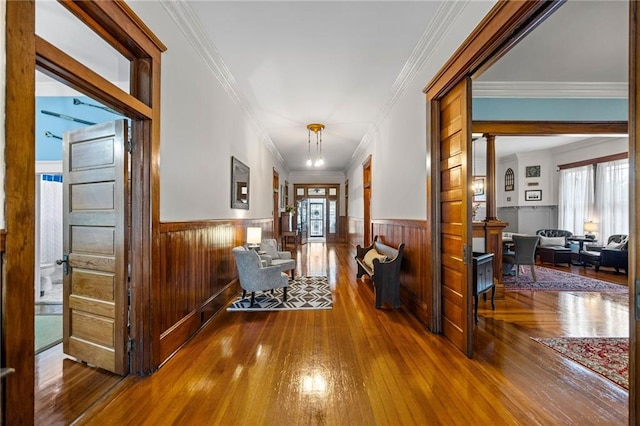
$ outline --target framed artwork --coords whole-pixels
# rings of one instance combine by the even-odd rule
[[[485,176],[474,176],[472,185],[473,191],[473,202],[481,202],[486,201],[485,186]]]
[[[542,197],[542,190],[526,190],[525,193],[525,200],[528,201],[541,201]]]
[[[534,177],[540,177],[540,166],[538,165],[536,166],[526,166],[526,176],[527,178]]]

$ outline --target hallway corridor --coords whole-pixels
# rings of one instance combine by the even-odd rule
[[[182,424],[187,425],[222,424],[226,425],[287,424],[367,425],[452,424],[626,424],[628,392],[611,382],[533,341],[531,337],[586,333],[601,335],[628,333],[628,308],[625,297],[610,298],[608,294],[587,293],[521,292],[507,293],[507,301],[497,301],[495,313],[488,302],[480,302],[480,322],[475,331],[475,359],[468,359],[443,337],[431,333],[404,310],[375,309],[370,280],[357,281],[353,249],[343,244],[308,243],[299,250],[297,275],[327,275],[333,291],[333,310],[273,312],[221,312],[153,376],[126,378],[109,399],[94,406],[80,418],[79,424]]]

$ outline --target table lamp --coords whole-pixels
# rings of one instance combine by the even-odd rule
[[[595,234],[593,233],[597,232],[598,228],[598,227],[596,222],[588,221],[590,222],[585,222],[584,225],[585,237],[589,239],[595,239]]]
[[[247,246],[250,248],[256,249],[260,247],[261,239],[262,227],[247,227],[247,240],[246,238]]]

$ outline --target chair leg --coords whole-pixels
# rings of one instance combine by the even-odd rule
[[[242,298],[244,299],[246,296],[246,290],[243,289]]]
[[[287,287],[284,287],[283,290],[283,299],[285,303],[287,300]]]
[[[251,295],[251,299],[250,306],[253,306],[255,301],[255,292],[252,292]]]
[[[519,278],[520,266],[519,264],[516,264],[516,278]]]
[[[537,280],[534,266],[533,263],[530,267],[531,269],[531,273],[533,278],[533,282],[537,282]]]

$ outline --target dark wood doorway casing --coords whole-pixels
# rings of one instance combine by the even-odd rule
[[[368,246],[372,243],[371,228],[372,228],[371,221],[371,208],[372,186],[372,157],[370,154],[363,163],[363,214],[364,224],[363,245]]]
[[[154,336],[151,313],[159,276],[159,244],[153,242],[159,240],[159,180],[158,167],[160,124],[160,55],[166,48],[123,1],[60,2],[75,16],[131,61],[131,93],[127,93],[35,35],[35,4],[32,0],[6,3],[6,43],[5,192],[6,247],[2,281],[4,298],[2,315],[3,341],[3,366],[15,367],[16,373],[5,380],[3,420],[7,424],[29,424],[34,422],[34,308],[33,299],[35,220],[35,67],[45,74],[118,111],[132,119],[132,137],[136,145],[131,157],[131,213],[131,297],[132,301],[131,334],[136,349],[131,358],[131,371],[140,374],[150,372],[157,367],[159,336]]]
[[[440,102],[462,81],[488,68],[521,39],[551,14],[562,2],[531,1],[527,2],[498,2],[424,89],[430,116],[427,146],[430,159],[431,180],[427,193],[427,208],[432,221],[430,228],[431,234],[431,258],[439,262],[443,261],[442,256],[442,230],[440,210],[443,181],[440,175],[442,171],[440,144]],[[439,264],[434,264],[431,284],[433,321],[433,332],[442,332],[444,326],[442,305],[439,300],[444,298],[443,278],[439,273]],[[466,122],[471,124],[471,97],[466,100],[470,104],[463,107]],[[470,220],[461,220],[462,227],[471,227]],[[470,235],[471,229],[460,229],[460,235]],[[470,304],[466,304],[468,311],[465,315],[471,315]],[[467,335],[471,330],[461,330],[462,335]],[[467,328],[469,322],[461,321]],[[473,267],[468,262],[466,268]],[[466,144],[472,144],[470,138]]]
[[[431,81],[424,90],[430,108],[447,94],[461,79],[480,73],[489,67],[521,39],[534,29],[561,5],[563,1],[550,2],[534,0],[525,2],[511,1],[497,3],[494,7]],[[639,159],[636,147],[636,140],[640,125],[637,116],[640,106],[640,89],[637,82],[640,77],[640,27],[637,2],[631,1],[629,16],[630,39],[629,90],[629,142],[630,174],[634,177],[630,184],[631,199],[636,200],[630,207],[630,217],[635,218],[630,225],[630,233],[636,236],[639,223],[637,215],[640,181],[635,171]],[[635,296],[630,299],[630,347],[629,394],[629,424],[638,424],[637,410],[640,401],[637,390],[640,383],[637,367],[640,357],[637,335],[640,330],[640,315],[636,304],[639,297],[636,285],[637,275],[636,266],[640,244],[636,238],[631,248],[629,281],[630,293]],[[438,198],[441,182],[435,177],[427,191],[427,206],[429,211],[435,212],[439,202]],[[427,147],[431,147],[431,167],[433,177],[439,173],[437,145],[427,140]],[[440,225],[436,219],[432,225],[432,244],[436,244],[440,234]],[[435,276],[432,285],[434,295],[440,291],[441,283]],[[435,115],[431,110],[430,121],[431,130],[438,125]],[[441,308],[434,303],[434,317],[442,317]]]

